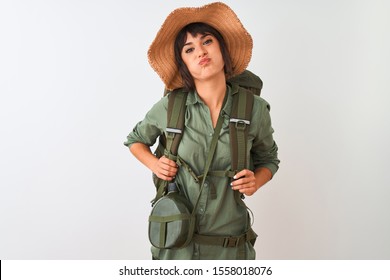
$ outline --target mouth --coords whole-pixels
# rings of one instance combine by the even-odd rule
[[[204,65],[208,64],[211,60],[210,58],[204,58],[199,61],[199,65],[203,66]]]

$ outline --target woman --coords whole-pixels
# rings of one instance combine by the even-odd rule
[[[185,128],[177,154],[198,175],[202,175],[210,144],[219,116],[223,116],[223,124],[210,170],[229,170],[231,165],[228,122],[232,104],[233,88],[225,81],[229,78],[239,74],[245,70],[251,58],[252,40],[234,12],[224,3],[214,3],[198,8],[181,8],[174,11],[168,16],[150,47],[148,54],[150,64],[162,79],[167,89],[183,88],[189,92],[186,105]],[[244,195],[252,195],[271,178],[278,168],[277,147],[273,139],[268,103],[256,95],[248,137],[248,153],[253,168],[240,170],[232,181],[227,177],[207,176],[204,188],[200,196],[197,211],[196,232],[198,236],[218,236],[222,237],[241,236],[250,228],[250,220],[245,206],[236,202],[234,192],[237,191]],[[149,150],[158,137],[164,133],[167,125],[166,117],[168,100],[166,96],[153,106],[142,121],[138,123],[128,137],[125,143],[136,158],[146,166],[159,178],[170,181],[174,178],[189,201],[194,205],[199,196],[199,185],[185,168],[179,168],[175,162],[165,157],[158,158]],[[158,249],[152,246],[153,259],[255,259],[255,252],[252,239],[226,246],[214,245],[199,238],[190,243],[187,247],[179,249]]]

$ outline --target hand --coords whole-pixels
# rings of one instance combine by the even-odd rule
[[[256,184],[256,178],[254,172],[250,170],[246,169],[244,169],[236,174],[236,175],[232,178],[237,180],[232,181],[231,185],[233,190],[238,190],[239,192],[249,196],[253,195],[258,189],[259,188]]]
[[[152,169],[153,173],[159,178],[163,180],[169,181],[173,180],[177,173],[178,169],[178,167],[175,161],[169,159],[164,156],[161,156],[156,162]]]

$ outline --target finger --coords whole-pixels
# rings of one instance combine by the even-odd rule
[[[249,196],[253,195],[258,189],[256,186],[256,184],[254,181],[252,182],[248,184],[247,183],[247,187],[243,188],[237,191],[239,191],[239,192]]]
[[[173,167],[165,164],[162,164],[161,169],[164,174],[168,176],[174,176],[177,172],[178,168],[177,167]]]
[[[157,176],[162,179],[165,180],[169,181],[171,180],[176,176],[177,170],[176,171],[174,170],[175,171],[170,170],[166,170],[162,168],[159,168],[157,172]]]
[[[163,171],[172,172],[176,173],[178,168],[178,165],[173,161],[167,158],[163,157],[159,159],[158,164],[159,168],[165,170]]]
[[[240,192],[244,192],[248,189],[254,188],[255,189],[256,189],[255,182],[253,179],[243,178],[241,179],[240,179],[231,183],[232,189],[235,190],[239,190]]]
[[[246,183],[245,183],[238,186],[240,190],[244,190],[244,191],[248,189],[256,189],[255,184],[255,182],[251,181]]]
[[[234,175],[233,179],[237,180],[238,179],[245,176],[246,174],[246,170],[245,169],[238,172]]]
[[[247,178],[252,177],[254,177],[254,172],[250,170],[246,169],[244,169],[242,170],[235,174],[236,175],[232,178],[236,180],[237,179],[245,177]]]
[[[176,162],[163,156],[163,157],[160,158],[160,161],[165,164],[172,167],[177,167],[177,166]]]
[[[160,173],[159,173],[157,177],[158,177],[163,180],[166,181],[171,181],[175,178],[171,176],[166,176]]]
[[[252,184],[250,183],[254,181],[254,177],[242,177],[240,178],[235,180],[231,182],[231,185],[234,186],[244,186],[249,187],[245,185],[250,184]]]
[[[177,169],[175,168],[169,167],[171,168],[159,168],[158,172],[163,176],[169,177],[171,178],[175,177],[177,173]]]

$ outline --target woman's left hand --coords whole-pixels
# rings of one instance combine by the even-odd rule
[[[231,184],[233,190],[238,190],[239,192],[249,196],[253,195],[258,189],[259,188],[256,184],[256,179],[255,174],[252,170],[244,169],[236,174],[233,178],[234,179],[235,179]]]

